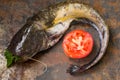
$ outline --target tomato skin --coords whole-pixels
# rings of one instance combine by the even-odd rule
[[[93,39],[90,33],[87,32],[82,30],[74,30],[72,31],[66,35],[63,41],[62,46],[65,53],[65,54],[71,58],[79,58],[77,59],[82,58],[83,58],[88,56],[92,50],[93,46]]]

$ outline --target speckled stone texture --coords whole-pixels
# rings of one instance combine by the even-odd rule
[[[46,73],[45,74],[41,74],[43,71],[43,66],[39,63],[33,61],[29,61],[25,63],[17,65],[17,68],[14,74],[10,80],[120,80],[120,4],[120,0],[80,0],[81,2],[90,6],[97,10],[104,20],[109,27],[110,33],[110,37],[108,47],[104,56],[100,61],[99,63],[98,63],[93,67],[85,72],[75,76],[72,76],[65,72],[67,68],[71,62],[65,55],[64,55],[61,44],[63,42],[61,41],[48,51],[44,52],[45,54],[41,56],[42,55],[37,54],[34,58],[35,58],[44,62],[48,65],[48,69]],[[53,5],[56,3],[61,2],[66,0],[0,0],[0,50],[4,50],[4,48],[6,48],[14,34],[23,26],[28,18],[32,16],[40,10],[45,8],[49,6],[49,5]]]

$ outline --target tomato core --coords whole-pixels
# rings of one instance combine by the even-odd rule
[[[93,46],[93,39],[90,33],[87,32],[82,30],[74,30],[72,31],[66,35],[64,39],[62,44],[64,52],[65,52],[65,54],[71,58],[83,58],[89,55],[92,50]]]

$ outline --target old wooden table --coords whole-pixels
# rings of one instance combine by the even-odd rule
[[[50,49],[52,50],[45,52],[48,53],[41,56],[38,53],[37,57],[36,55],[35,58],[44,62],[48,65],[48,69],[46,73],[45,74],[41,74],[42,70],[42,65],[36,62],[32,61],[30,61],[20,65],[17,69],[14,75],[10,80],[55,80],[120,80],[120,4],[120,0],[80,0],[81,2],[89,5],[98,11],[105,21],[108,26],[109,26],[110,34],[110,40],[108,46],[108,47],[104,56],[99,63],[98,63],[93,67],[89,70],[81,74],[76,76],[72,76],[66,73],[66,70],[69,65],[70,61],[64,54],[61,47],[61,41],[52,48]],[[0,0],[0,49],[3,50],[9,43],[14,34],[24,25],[28,17],[29,17],[36,13],[40,10],[50,5],[54,5],[54,4],[66,0]]]

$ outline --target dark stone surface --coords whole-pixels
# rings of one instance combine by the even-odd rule
[[[93,67],[87,71],[81,74],[74,76],[72,76],[65,72],[70,63],[72,63],[64,54],[62,50],[61,44],[62,40],[52,48],[51,49],[51,50],[44,52],[47,53],[42,56],[37,55],[35,58],[40,60],[44,62],[48,65],[48,71],[44,74],[41,75],[42,69],[41,64],[40,64],[36,62],[30,61],[26,63],[22,64],[22,69],[18,67],[18,72],[14,78],[9,80],[17,80],[17,76],[21,75],[21,80],[32,80],[34,79],[30,78],[31,76],[36,80],[120,80],[120,16],[119,18],[120,14],[120,0],[80,0],[81,2],[89,5],[98,11],[105,21],[108,26],[109,26],[110,34],[110,40],[108,46],[108,47],[104,56],[100,61],[99,63],[98,63]],[[56,3],[61,2],[66,0],[0,0],[0,48],[5,48],[9,43],[14,34],[24,25],[28,17],[30,17],[36,13],[40,10],[50,5],[54,5]]]

